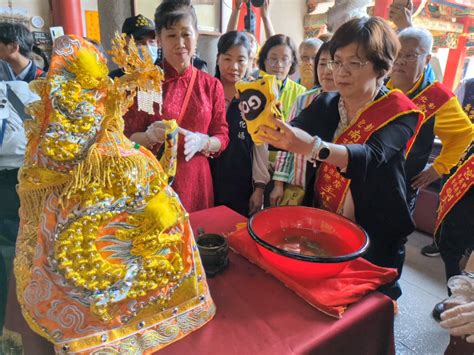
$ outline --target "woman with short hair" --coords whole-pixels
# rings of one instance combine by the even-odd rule
[[[268,74],[274,75],[282,82],[280,90],[279,99],[282,104],[281,110],[285,121],[288,119],[293,104],[298,96],[306,91],[306,88],[288,77],[296,71],[297,61],[297,54],[296,47],[292,39],[286,35],[278,34],[267,39],[260,51],[258,61],[259,68]]]
[[[250,59],[251,45],[245,33],[234,31],[230,31],[220,37],[217,47],[218,49],[216,71],[215,76],[222,82],[226,98],[227,116],[227,122],[229,126],[229,144],[226,150],[218,158],[211,160],[211,169],[213,177],[215,204],[227,206],[242,215],[247,216],[256,212],[262,208],[264,189],[270,178],[268,171],[268,150],[266,145],[255,146],[246,128],[246,124],[239,110],[239,100],[236,96],[235,84],[245,78]]]
[[[274,117],[273,121],[279,128],[261,127],[261,139],[266,142],[282,149],[306,155],[318,167],[315,184],[315,206],[340,214],[360,224],[369,234],[371,245],[365,257],[376,265],[397,268],[400,276],[404,259],[404,245],[406,238],[415,228],[406,200],[406,191],[404,171],[405,155],[417,128],[420,117],[415,105],[399,91],[388,91],[383,85],[383,81],[397,56],[399,44],[396,34],[383,19],[376,17],[351,20],[340,27],[332,37],[330,50],[333,60],[329,63],[333,73],[337,92],[320,94],[315,101],[288,125]],[[383,290],[386,294],[395,299],[401,295],[401,290],[397,283]]]

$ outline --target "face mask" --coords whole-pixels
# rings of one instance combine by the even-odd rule
[[[147,51],[150,55],[154,64],[158,57],[158,46],[154,45],[147,45],[145,46],[140,46],[139,50],[139,54],[142,59],[144,58],[143,51]]]
[[[154,64],[158,58],[158,46],[156,45],[147,45],[147,48],[152,58],[153,62]]]

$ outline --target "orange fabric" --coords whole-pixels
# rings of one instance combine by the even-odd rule
[[[437,212],[437,217],[435,225],[435,234],[446,216],[451,210],[463,197],[471,188],[474,184],[474,155],[471,155],[445,183],[439,195],[439,206]]]
[[[123,51],[125,39],[115,39],[114,46],[117,56],[132,63],[133,68],[150,69],[140,72],[134,69],[117,81],[110,81],[105,59],[91,43],[79,37],[63,36],[55,41],[52,63],[47,78],[30,84],[42,99],[30,107],[34,119],[26,128],[29,139],[25,155],[25,163],[19,175],[18,193],[21,201],[19,234],[16,246],[15,271],[17,297],[24,317],[31,329],[54,345],[57,353],[91,354],[106,353],[131,353],[150,354],[180,339],[205,325],[215,315],[215,307],[211,298],[199,254],[186,213],[177,195],[166,182],[168,177],[150,151],[133,143],[123,136],[122,114],[137,89],[161,91],[161,72],[148,57],[142,61]],[[127,80],[132,80],[137,85],[130,88]]]
[[[233,250],[246,258],[250,261],[271,274],[283,283],[311,305],[330,316],[341,318],[347,306],[360,300],[368,293],[375,290],[380,286],[391,282],[397,277],[397,270],[379,267],[374,265],[362,258],[359,258],[349,263],[347,267],[336,277],[308,282],[308,281],[299,280],[281,272],[270,265],[266,260],[262,258],[253,239],[249,235],[246,228],[241,228],[228,235],[228,243]]]
[[[430,118],[438,112],[454,95],[447,87],[442,84],[438,82],[434,82],[412,99],[412,102],[423,112],[424,116],[423,123],[427,122]]]

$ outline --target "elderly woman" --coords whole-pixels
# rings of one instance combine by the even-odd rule
[[[313,88],[315,84],[314,72],[316,68],[314,67],[315,58],[320,48],[323,43],[323,41],[317,38],[307,38],[300,44],[298,49],[299,59],[299,71],[300,79],[299,83],[309,90]]]
[[[472,125],[456,96],[443,84],[433,80],[427,74],[426,69],[431,57],[433,38],[428,30],[417,27],[409,27],[399,33],[401,49],[396,61],[387,87],[401,89],[425,114],[423,122],[406,162],[407,197],[410,208],[414,212],[418,190],[427,186],[449,172],[458,162],[462,154],[472,141],[473,137]],[[433,147],[435,135],[441,140],[442,147],[441,151],[432,164],[427,164]],[[435,243],[422,248],[422,253],[427,256],[436,256],[440,253]],[[453,267],[456,268],[457,262],[453,261]],[[471,237],[466,234],[464,239]]]
[[[377,265],[397,268],[401,275],[404,258],[404,245],[406,238],[415,228],[406,201],[404,167],[407,146],[415,132],[420,117],[413,103],[398,91],[388,91],[382,84],[398,53],[399,43],[395,33],[383,19],[376,17],[351,20],[338,29],[331,40],[330,52],[333,59],[329,64],[332,69],[337,93],[322,93],[297,117],[292,121],[290,126],[274,118],[277,129],[262,127],[261,139],[279,148],[306,155],[318,168],[315,185],[315,206],[343,215],[360,224],[370,236],[371,246],[365,258]],[[384,289],[385,293],[394,299],[401,295],[401,288],[396,284]]]
[[[416,27],[410,27],[400,32],[399,37],[401,49],[392,72],[388,87],[400,89],[425,113],[423,124],[407,159],[407,181],[411,188],[410,198],[415,199],[417,189],[428,185],[448,173],[458,162],[462,154],[471,142],[473,137],[471,124],[461,105],[453,93],[441,83],[430,80],[426,75],[426,67],[430,60],[433,43],[433,37],[428,30]],[[443,148],[433,164],[427,165],[430,153],[432,149],[435,135],[440,138]],[[423,97],[430,99],[428,106]]]
[[[125,134],[133,141],[157,152],[165,140],[164,120],[176,119],[182,134],[179,145],[177,171],[173,185],[187,211],[191,212],[208,208],[214,206],[212,179],[208,157],[223,152],[229,143],[228,128],[225,116],[225,100],[222,84],[216,79],[192,66],[192,59],[196,49],[198,34],[196,14],[189,1],[164,1],[157,7],[155,15],[156,37],[162,51],[162,67],[166,76],[163,86],[163,111],[153,116],[136,110],[130,110],[125,117]]]

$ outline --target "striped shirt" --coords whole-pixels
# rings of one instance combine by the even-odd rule
[[[294,185],[305,187],[306,163],[306,158],[304,155],[283,151],[278,151],[276,157],[275,166],[275,170],[273,174],[273,180],[280,181]],[[316,87],[298,96],[293,106],[288,119],[289,122],[299,115],[304,109],[308,107],[321,92],[321,87]]]

